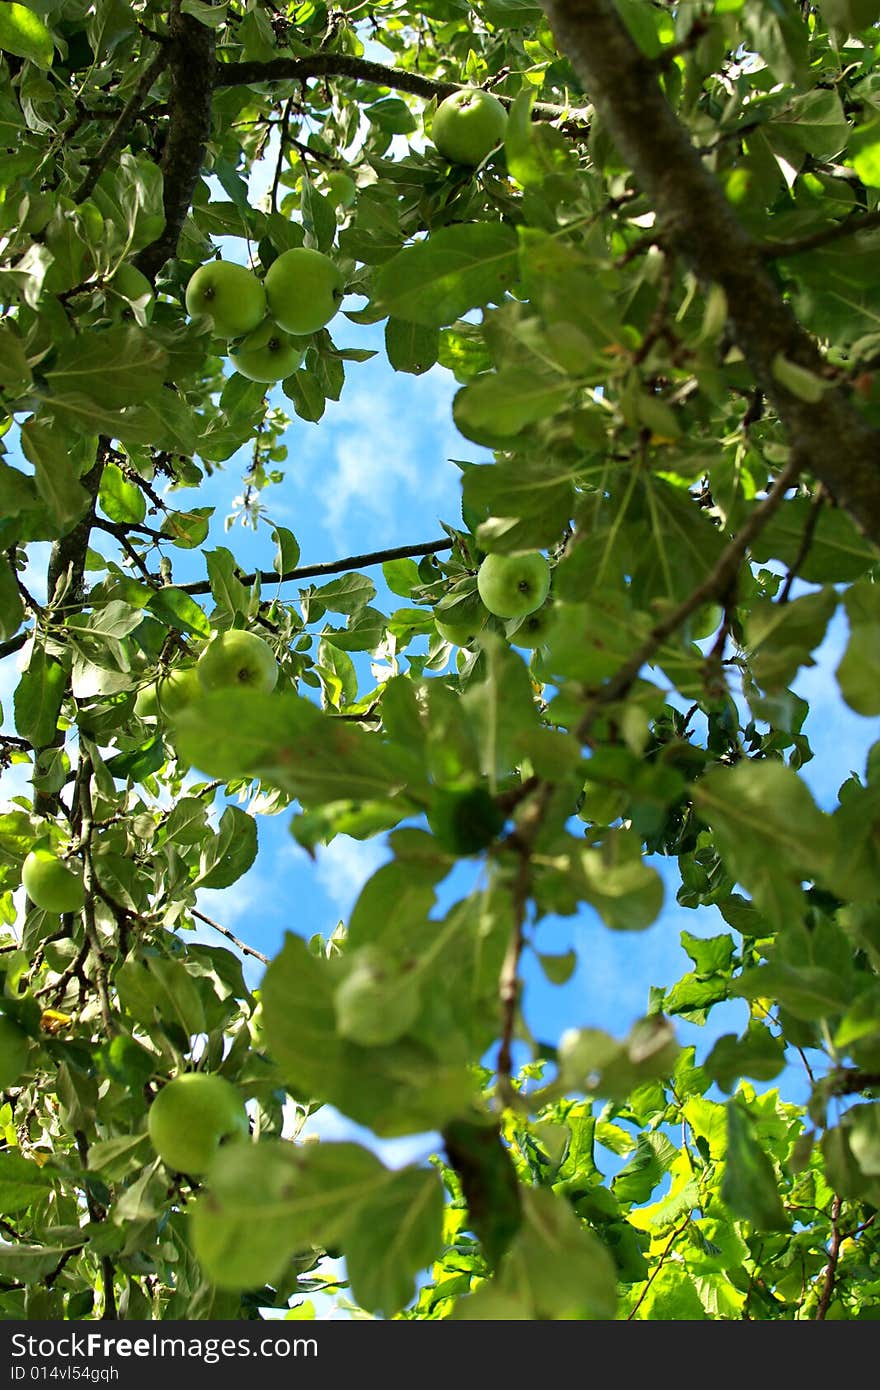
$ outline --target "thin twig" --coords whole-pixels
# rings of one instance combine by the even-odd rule
[[[842,1238],[838,1223],[842,1204],[840,1196],[836,1194],[832,1197],[830,1217],[831,1227],[831,1235],[828,1247],[828,1261],[826,1266],[822,1289],[814,1320],[825,1320],[833,1294]]]
[[[801,465],[794,456],[783,468],[765,499],[754,509],[741,529],[731,539],[708,575],[669,615],[656,625],[631,658],[611,677],[590,702],[575,731],[576,736],[583,742],[601,708],[625,695],[637,678],[642,668],[655,654],[660,645],[694,612],[705,603],[730,590],[747,549],[780,505],[787,490],[796,481]]]
[[[132,94],[94,158],[89,161],[89,171],[73,195],[74,202],[80,204],[90,197],[101,174],[112,158],[122,146],[129,131],[137,118],[141,106],[153,83],[171,59],[169,45],[165,42],[154,55],[140,77]]]
[[[880,228],[880,211],[874,211],[861,215],[851,216],[843,221],[821,229],[813,233],[787,242],[769,243],[761,246],[761,253],[765,260],[784,258],[818,248],[863,231]]]
[[[627,1320],[632,1320],[645,1298],[671,1252],[673,1246],[678,1237],[684,1233],[691,1221],[693,1215],[689,1214],[681,1225],[673,1231],[659,1258],[658,1262],[647,1281],[643,1290],[634,1306],[628,1315]]]
[[[255,948],[249,946],[228,929],[196,908],[189,909],[190,915],[209,926],[221,934],[245,954],[255,957],[264,964],[269,965],[269,957]]]
[[[812,500],[812,507],[804,529],[798,552],[790,568],[778,601],[780,605],[788,602],[793,583],[812,546],[823,506],[827,500],[827,493],[821,482],[817,487]]]
[[[447,538],[427,543],[393,548],[381,551],[348,557],[340,560],[300,567],[280,574],[274,571],[261,571],[239,576],[240,582],[246,586],[259,580],[261,584],[284,583],[302,579],[336,574],[396,559],[427,555],[452,548],[453,542]],[[210,581],[198,581],[192,583],[179,585],[180,590],[189,594],[206,594],[211,592]]]

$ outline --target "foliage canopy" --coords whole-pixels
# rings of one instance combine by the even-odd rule
[[[0,753],[29,780],[0,813],[1,1317],[248,1318],[274,1306],[307,1317],[325,1253],[344,1256],[352,1300],[370,1314],[421,1319],[780,1319],[877,1317],[880,1306],[880,1108],[880,744],[824,811],[799,773],[812,756],[794,683],[838,614],[849,624],[838,697],[862,717],[880,715],[880,277],[880,3],[873,1],[446,0],[271,4],[266,0],[1,0],[0,642],[18,672]],[[486,459],[462,468],[462,510],[442,539],[384,559],[384,580],[403,606],[381,612],[367,562],[302,572],[295,534],[278,524],[264,570],[246,575],[230,547],[208,548],[202,480],[247,447],[245,519],[271,518],[289,414],[317,424],[369,354],[343,346],[345,321],[382,325],[390,367],[418,376],[438,363],[455,378],[454,423]],[[725,928],[709,939],[683,933],[693,970],[653,996],[625,1039],[591,1027],[535,1039],[519,1009],[522,967],[541,919],[595,910],[609,931],[638,933],[663,916],[659,855],[678,861],[680,905],[717,907]],[[199,888],[229,888],[256,860],[260,816],[282,812],[305,852],[338,836],[385,837],[391,853],[331,940],[290,935],[253,991],[235,948],[192,941]],[[219,252],[264,276],[280,255],[303,246],[331,258],[348,296],[321,329],[294,341],[279,390],[236,374],[210,316],[185,312],[189,279]],[[205,1175],[170,1171],[150,1145],[147,1110],[169,1080],[194,1069],[220,1074],[249,1106],[252,1139],[220,1146]],[[432,112],[460,86],[491,90],[508,112],[503,139],[478,165],[449,163],[430,143]],[[476,584],[483,558],[548,557],[551,597],[526,629],[485,611]],[[382,1137],[439,1131],[444,1146],[433,1163],[392,1170],[357,1142],[297,1142],[304,1121],[323,1102]],[[279,665],[275,689],[204,688],[196,662],[214,634],[238,628],[262,637]],[[82,910],[57,914],[24,899],[20,869],[31,851],[52,851],[82,883]],[[675,1019],[701,1023],[726,999],[747,1001],[748,1025],[699,1053],[676,1042]],[[807,1068],[809,1104],[785,1101],[775,1083],[791,1059]],[[462,858],[473,861],[475,891],[439,908],[444,883]],[[29,555],[51,542],[44,601],[31,592]],[[247,179],[258,161],[272,160],[269,193],[254,207]],[[543,955],[548,987],[565,981],[575,961]],[[180,580],[196,552],[205,577]]]

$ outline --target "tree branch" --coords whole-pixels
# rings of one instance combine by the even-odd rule
[[[161,160],[164,188],[165,228],[157,239],[138,254],[135,264],[152,283],[162,266],[175,254],[182,226],[191,204],[193,193],[203,162],[211,125],[213,87],[215,72],[215,30],[181,11],[178,0],[172,12],[169,43],[171,76],[170,117],[167,138]]]
[[[453,541],[445,539],[416,545],[392,548],[387,550],[348,557],[337,561],[323,562],[295,569],[279,574],[274,571],[260,571],[238,577],[243,585],[253,584],[258,578],[261,584],[283,583],[307,578],[324,576],[349,571],[399,558],[406,558],[436,553],[452,547]],[[210,581],[197,581],[175,587],[191,595],[211,593]]]
[[[762,246],[761,250],[765,261],[784,258],[822,247],[840,239],[880,227],[880,210],[860,215],[855,215],[805,236],[785,242],[767,243]]]
[[[74,202],[80,204],[89,198],[102,172],[116,153],[120,150],[130,130],[153,83],[168,63],[171,56],[168,43],[163,43],[144,70],[132,94],[94,158],[89,161],[89,171],[73,195]]]
[[[735,580],[740,565],[749,545],[768,522],[781,503],[787,490],[797,478],[800,466],[793,458],[780,473],[766,498],[756,506],[744,524],[728,543],[713,568],[703,581],[655,627],[637,650],[601,688],[588,705],[575,731],[576,736],[584,743],[600,709],[625,695],[637,678],[642,668],[655,654],[660,645],[694,612],[705,603],[729,592]]]
[[[838,1223],[842,1204],[840,1196],[835,1194],[832,1200],[830,1217],[831,1227],[831,1235],[828,1248],[828,1261],[826,1266],[822,1289],[814,1320],[825,1320],[833,1293],[842,1238]]]
[[[566,53],[617,148],[654,204],[664,242],[675,247],[703,283],[718,283],[726,292],[729,318],[736,341],[751,366],[757,383],[770,397],[803,466],[822,480],[868,538],[880,544],[880,434],[865,422],[842,389],[829,386],[819,401],[804,401],[779,384],[773,369],[779,355],[822,377],[825,364],[813,339],[798,323],[765,267],[763,249],[739,222],[715,177],[704,165],[687,132],[664,99],[654,65],[639,52],[610,0],[541,0],[562,52]]]
[[[199,910],[191,907],[190,915],[209,926],[221,934],[245,954],[255,957],[264,964],[269,965],[269,957],[255,948],[248,945],[226,928]]]
[[[441,101],[459,89],[463,84],[435,79],[354,56],[335,52],[320,52],[297,58],[280,58],[267,61],[216,62],[214,84],[218,88],[231,86],[272,84],[280,82],[304,82],[311,78],[324,77],[341,77],[389,88],[425,98]],[[588,128],[588,112],[548,103],[535,103],[532,109],[533,118],[548,121],[563,119],[580,127],[580,134],[585,134]],[[510,107],[513,98],[494,93],[503,105]]]

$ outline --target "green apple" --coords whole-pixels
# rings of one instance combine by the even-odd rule
[[[553,608],[551,603],[546,603],[541,607],[520,620],[513,620],[506,625],[506,636],[512,645],[524,649],[534,649],[545,645],[552,618]]]
[[[433,119],[431,136],[438,151],[453,163],[476,167],[503,138],[507,121],[507,113],[502,103],[490,93],[475,88],[457,91],[445,99],[438,107]]]
[[[234,629],[215,636],[202,653],[197,664],[198,676],[204,690],[209,691],[233,688],[249,689],[260,693],[269,693],[276,685],[278,674],[277,662],[271,649],[263,639],[247,631]]]
[[[156,1096],[148,1111],[148,1133],[155,1151],[170,1169],[189,1174],[202,1174],[208,1167],[223,1140],[246,1137],[249,1132],[248,1116],[239,1092],[229,1081],[215,1074],[193,1072],[181,1075],[170,1081]]]
[[[445,641],[455,646],[462,647],[469,647],[486,621],[467,620],[448,622],[435,618],[435,624],[438,635]]]
[[[357,187],[354,181],[348,173],[340,170],[330,172],[327,177],[328,196],[335,206],[347,209],[354,204],[357,193]]]
[[[496,616],[504,618],[522,617],[535,611],[543,605],[550,588],[550,568],[546,557],[540,552],[535,551],[507,555],[496,553],[488,554],[480,566],[477,578],[479,594],[486,608]]]
[[[271,319],[266,319],[261,325],[242,340],[230,353],[230,359],[237,372],[252,381],[270,383],[286,379],[301,365],[305,349],[303,345],[297,343]]]
[[[232,262],[212,261],[198,269],[189,280],[185,298],[187,311],[191,316],[206,315],[212,317],[215,333],[221,337],[234,338],[249,333],[259,325],[266,313],[266,295],[262,284],[252,270]]]
[[[30,1040],[20,1027],[6,1016],[0,1016],[0,1090],[6,1090],[17,1083],[26,1068],[30,1049]]]
[[[478,853],[489,845],[498,835],[505,823],[505,815],[484,785],[436,788],[434,792],[432,805],[427,814],[428,824],[441,845],[455,855],[470,855]]]
[[[311,334],[327,324],[337,312],[342,298],[344,280],[341,271],[329,257],[312,248],[298,247],[284,252],[272,263],[264,280],[270,316],[287,332],[300,335]]]
[[[162,677],[141,689],[135,701],[134,712],[141,718],[173,717],[203,693],[195,664],[175,667]]]
[[[59,859],[53,851],[47,848],[36,848],[25,857],[21,873],[22,883],[29,898],[38,908],[55,913],[77,912],[84,906],[85,896],[81,868],[71,866]]]

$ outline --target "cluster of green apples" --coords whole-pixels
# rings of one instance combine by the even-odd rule
[[[534,649],[544,644],[553,608],[548,601],[551,579],[550,565],[546,557],[538,550],[507,555],[493,553],[484,557],[477,574],[477,589],[485,612],[505,620],[505,634],[514,645],[526,649]],[[467,647],[476,639],[481,623],[480,618],[470,613],[467,618],[459,621],[437,618],[435,624],[438,634],[452,645]]]
[[[478,88],[466,88],[455,92],[440,103],[433,118],[431,136],[438,151],[451,162],[473,168],[478,167],[504,137],[507,123],[507,112],[502,103],[490,93]]]
[[[268,644],[256,634],[244,630],[235,629],[214,635],[195,663],[177,666],[142,688],[136,697],[134,711],[140,718],[172,718],[202,694],[221,689],[239,689],[265,693],[271,692],[277,683],[278,667],[274,654]]]
[[[301,365],[308,344],[302,340],[327,324],[337,314],[344,291],[344,277],[335,262],[323,253],[308,247],[296,247],[279,254],[261,281],[254,271],[235,263],[217,260],[200,267],[188,281],[185,298],[188,314],[210,316],[215,333],[230,342],[229,356],[236,370],[248,379],[266,384],[286,379]]]

